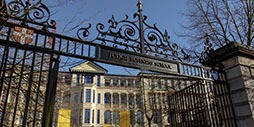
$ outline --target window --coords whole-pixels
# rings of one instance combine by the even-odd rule
[[[72,78],[71,80],[71,75],[66,75],[65,78],[65,83],[69,85],[70,85],[72,81],[71,82]]]
[[[121,104],[123,105],[127,105],[127,95],[122,93],[121,96]]]
[[[137,94],[136,97],[136,104],[138,108],[141,108],[142,106],[142,95],[141,94]]]
[[[81,108],[79,114],[80,114],[79,117],[79,123],[82,124],[82,112],[83,112]]]
[[[93,90],[93,103],[95,103],[95,90]]]
[[[104,124],[111,124],[111,112],[109,111],[105,111],[104,116]]]
[[[113,93],[113,104],[114,104],[118,105],[119,103],[119,95],[117,93]]]
[[[108,86],[110,86],[110,79],[109,78],[105,78],[105,87]]]
[[[134,85],[133,84],[133,80],[129,80],[127,83],[128,88],[129,87],[133,87]]]
[[[153,105],[154,104],[155,104],[156,99],[154,95],[156,94],[149,93],[148,96],[149,103]]]
[[[181,82],[182,81],[178,80],[178,88],[180,91],[181,87]]]
[[[3,91],[2,102],[6,102],[7,98],[7,91]]]
[[[171,80],[171,85],[172,89],[175,89],[174,84],[174,80]]]
[[[80,103],[83,103],[83,89],[81,89],[80,98]]]
[[[87,123],[90,123],[90,109],[85,109],[85,119],[84,117],[85,121],[83,122]]]
[[[162,122],[161,115],[161,111],[159,110],[154,110],[154,120],[153,118],[154,122],[154,123],[158,123]]]
[[[4,112],[0,111],[0,120],[1,120],[3,116],[2,115],[4,114],[2,113]]]
[[[135,87],[136,87],[140,88],[141,86],[141,81],[140,80],[136,80],[135,83]]]
[[[85,78],[85,83],[93,83],[93,76],[91,75],[86,75]]]
[[[136,117],[137,115],[137,123],[139,124],[143,124],[144,122],[143,113],[140,111],[138,111]]]
[[[94,123],[94,110],[92,110],[92,123]]]
[[[158,101],[158,104],[161,104],[161,94],[160,93],[156,95],[158,96],[156,97]]]
[[[119,125],[120,119],[120,115],[118,111],[114,111],[113,114],[113,124],[115,125]]]
[[[187,82],[188,81],[184,80],[184,88],[188,87],[187,86]]]
[[[113,86],[116,86],[114,87],[119,86],[119,80],[117,79],[113,79]]]
[[[120,86],[123,87],[125,86],[126,82],[126,80],[119,80],[120,82]]]
[[[154,113],[154,117],[153,122],[155,123],[159,123],[158,118],[158,114],[157,110],[152,111],[154,112],[153,115]]]
[[[100,124],[100,110],[97,110],[97,124]]]
[[[78,86],[80,83],[80,75],[79,74],[75,75],[77,76],[76,79],[76,85]]]
[[[162,93],[162,102],[164,105],[167,101],[166,100],[166,96],[168,96],[164,93],[163,95]]]
[[[168,80],[165,80],[165,89],[168,90]]]
[[[100,87],[101,86],[100,81],[100,75],[98,75],[97,78],[97,87]]]
[[[162,89],[162,84],[161,79],[158,79],[158,89]]]
[[[109,93],[105,93],[105,97],[103,98],[105,98],[104,103],[106,104],[110,104],[111,102],[111,95]]]
[[[135,102],[134,97],[134,95],[133,94],[129,94],[129,105],[132,105],[133,106]]]
[[[156,104],[156,94],[154,92],[153,97],[153,104]]]
[[[91,89],[86,89],[86,102],[91,102]]]
[[[97,101],[99,105],[101,102],[101,95],[102,94],[98,93],[98,100]]]
[[[78,93],[76,91],[74,98],[75,103],[78,103]]]

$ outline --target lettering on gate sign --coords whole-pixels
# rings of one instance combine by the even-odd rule
[[[110,52],[109,54],[109,58],[115,59],[122,60],[127,62],[128,58],[126,55],[123,55]]]
[[[102,48],[101,53],[102,59],[106,60],[104,59],[110,60],[116,62],[121,65],[126,65],[130,66],[137,67],[149,68],[151,70],[155,70],[155,71],[159,69],[165,71],[169,71],[178,72],[178,68],[177,70],[178,65],[175,63],[170,63],[163,61],[158,60],[145,57],[137,56],[123,53],[111,51],[103,49]],[[106,57],[108,58],[105,58]]]

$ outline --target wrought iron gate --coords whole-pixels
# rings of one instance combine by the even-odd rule
[[[88,60],[90,60],[148,70],[160,72],[176,76],[184,76],[196,81],[190,86],[176,93],[169,97],[169,113],[171,126],[235,126],[234,119],[234,114],[232,114],[231,102],[228,95],[228,89],[223,75],[217,73],[218,80],[214,80],[209,72],[200,67],[184,63],[191,56],[182,50],[174,43],[170,43],[167,32],[163,33],[155,26],[149,25],[145,22],[146,17],[142,15],[142,4],[139,0],[138,7],[138,13],[134,14],[134,18],[138,17],[137,21],[129,21],[127,15],[125,19],[117,22],[113,16],[109,21],[110,25],[107,29],[100,23],[96,25],[97,33],[97,37],[89,42],[87,39],[91,25],[85,28],[78,29],[78,39],[56,34],[47,29],[54,29],[55,21],[49,22],[49,17],[40,22],[36,19],[44,19],[40,17],[31,18],[27,10],[38,9],[44,10],[50,15],[48,8],[44,5],[38,2],[38,8],[34,8],[28,3],[22,3],[22,1],[15,0],[8,3],[8,7],[16,7],[21,4],[24,10],[7,9],[6,5],[1,3],[0,28],[1,33],[0,40],[0,95],[1,99],[0,112],[0,126],[40,126],[47,127],[52,125],[56,90],[58,69],[60,56],[66,56]],[[8,14],[7,11],[13,11]],[[20,12],[25,13],[20,15]]]
[[[50,115],[53,111],[54,105],[54,97],[57,77],[58,65],[59,61],[53,57],[53,54],[49,54],[41,52],[28,50],[29,49],[22,49],[18,47],[12,47],[0,45],[1,55],[1,64],[0,68],[1,84],[0,83],[1,99],[0,112],[1,117],[0,126],[37,126],[43,124],[40,120],[46,121],[50,121],[46,119],[51,119]]]
[[[235,127],[236,125],[234,117],[233,110],[229,93],[229,89],[227,83],[222,79],[220,78],[216,81],[202,80],[198,80],[190,86],[180,91],[175,93],[169,97],[169,109],[170,123],[172,127],[223,127],[221,126],[230,127]]]

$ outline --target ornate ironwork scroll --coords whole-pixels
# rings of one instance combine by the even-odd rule
[[[190,57],[187,53],[180,49],[178,45],[175,43],[170,42],[170,38],[167,31],[163,32],[160,31],[155,24],[150,26],[146,21],[147,17],[142,15],[142,5],[139,0],[138,7],[138,13],[133,14],[133,21],[129,20],[129,16],[127,14],[124,19],[119,21],[115,20],[114,16],[108,20],[108,25],[105,25],[99,22],[96,26],[96,30],[97,34],[91,38],[91,29],[92,25],[89,23],[87,27],[81,28],[77,31],[77,35],[79,39],[108,46],[118,48],[129,51],[146,55],[174,60],[184,61],[188,61]]]
[[[51,25],[56,21],[49,21],[50,17],[50,12],[47,6],[45,6],[42,2],[41,4],[41,0],[4,0],[1,4],[2,8],[0,13],[1,17],[7,20],[11,19],[17,21],[17,20],[22,22],[21,23],[24,25],[28,25],[29,23],[46,27],[50,27],[54,28],[55,27]]]

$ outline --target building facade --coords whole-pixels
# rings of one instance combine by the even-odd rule
[[[107,74],[107,70],[92,62],[88,61],[70,69],[72,77],[70,92],[71,96],[70,98],[71,120],[72,126],[87,127],[93,126],[97,127],[110,126],[138,126],[136,127],[144,126],[148,126],[149,122],[154,127],[158,126],[159,127],[169,126],[168,108],[167,97],[182,86],[187,86],[188,82],[176,82],[179,80],[173,80],[173,77],[163,77],[147,73],[141,73],[135,76],[117,75]],[[126,117],[122,114],[127,113]]]

